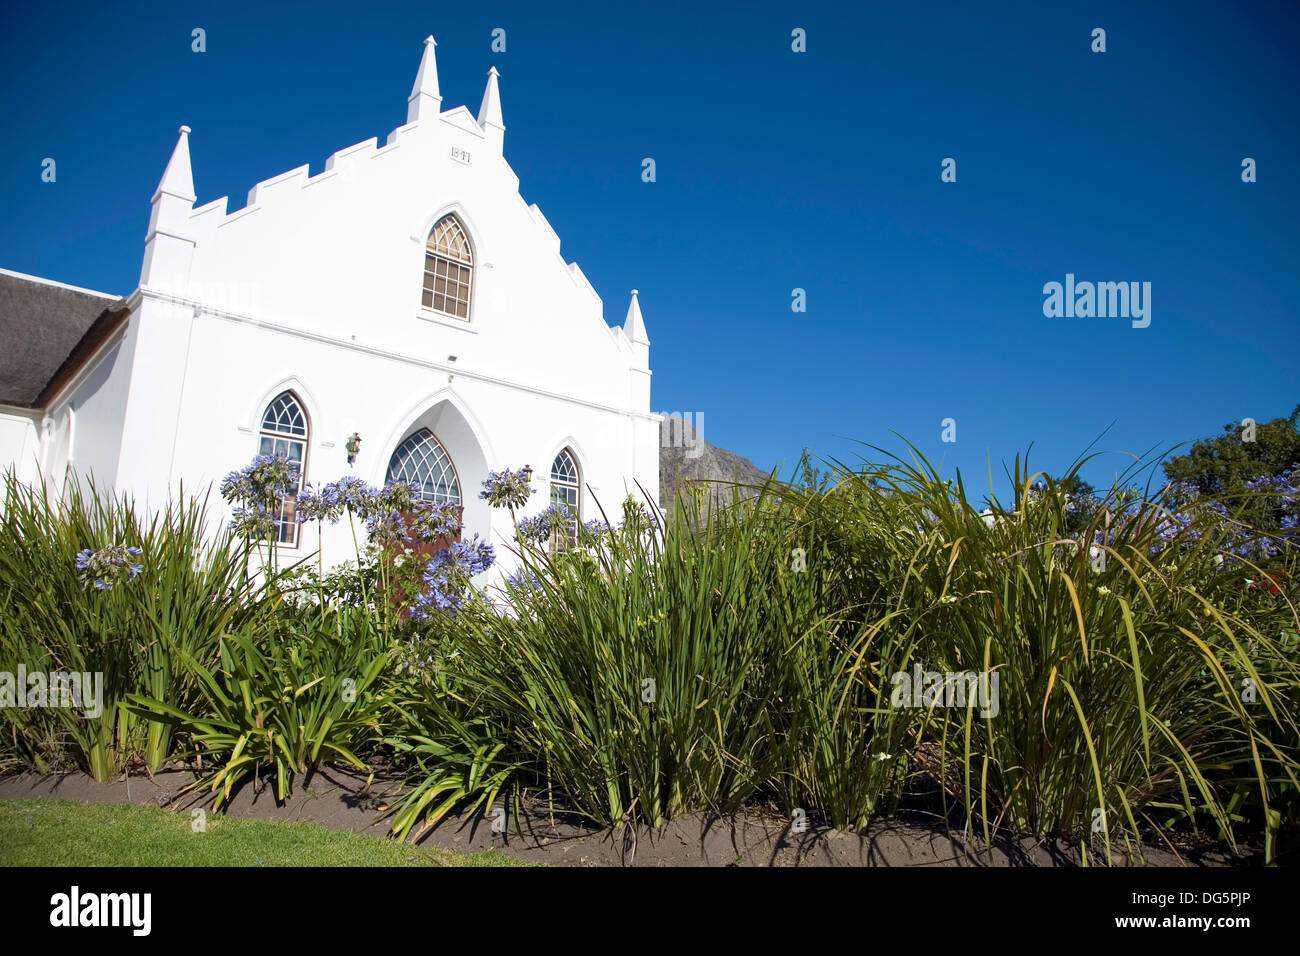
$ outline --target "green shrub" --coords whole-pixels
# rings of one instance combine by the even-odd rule
[[[118,707],[129,692],[148,693],[185,708],[195,701],[196,688],[188,676],[173,667],[179,654],[203,660],[215,651],[217,639],[231,627],[256,619],[268,611],[260,595],[245,585],[242,562],[225,533],[205,526],[206,501],[184,499],[145,519],[130,500],[101,494],[70,481],[60,502],[43,486],[25,486],[10,471],[4,478],[4,510],[0,520],[0,670],[15,672],[20,663],[30,670],[103,673],[103,714],[87,719],[79,709],[60,707],[0,710],[12,762],[48,771],[71,761],[102,781],[117,773],[129,757],[138,754],[152,771],[166,760],[173,745],[171,723],[160,719],[140,721]],[[101,590],[78,573],[78,554],[115,548],[139,548],[138,573]]]
[[[381,637],[367,615],[340,611],[319,615],[301,632],[282,637],[269,630],[241,632],[218,640],[218,660],[211,666],[181,651],[178,663],[193,679],[198,692],[197,706],[187,711],[158,698],[129,693],[128,710],[154,720],[170,720],[191,738],[193,748],[185,755],[212,762],[201,782],[218,794],[215,804],[218,809],[240,783],[265,769],[275,773],[277,800],[286,799],[294,776],[312,773],[326,759],[340,759],[360,769],[366,766],[353,752],[360,744],[380,737],[385,700],[375,686],[388,656]]]
[[[1297,766],[1297,660],[1277,637],[1293,614],[1282,600],[1269,607],[1244,608],[1214,556],[1226,551],[1228,532],[1202,513],[1162,538],[1160,501],[1097,510],[1077,541],[1064,536],[1067,508],[1056,484],[1041,490],[1017,462],[1015,510],[983,516],[967,501],[961,483],[944,482],[919,458],[872,474],[842,469],[832,490],[803,498],[804,506],[820,513],[829,549],[854,570],[852,584],[836,603],[859,609],[897,644],[911,648],[902,670],[919,663],[929,672],[997,672],[1001,699],[998,716],[986,720],[973,708],[929,708],[912,755],[985,830],[1004,826],[1018,833],[1086,838],[1096,832],[1107,849],[1116,834],[1129,841],[1158,820],[1212,821],[1218,834],[1231,840],[1244,783],[1268,835],[1280,822],[1270,803],[1295,786]],[[1243,701],[1243,681],[1249,680],[1254,702]]]

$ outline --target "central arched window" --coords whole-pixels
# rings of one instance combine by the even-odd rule
[[[557,455],[552,464],[550,479],[550,500],[552,505],[565,511],[570,517],[566,533],[558,530],[553,536],[552,546],[555,551],[562,551],[577,543],[577,527],[581,520],[580,501],[581,475],[574,454],[567,447]]]
[[[420,486],[419,497],[426,501],[459,505],[461,500],[458,478],[449,454],[429,429],[421,428],[403,441],[392,455],[387,470],[387,482],[413,482]]]
[[[470,301],[472,285],[473,253],[468,236],[461,222],[455,215],[450,214],[440,219],[434,226],[427,241],[422,302],[425,307],[468,321],[470,317]]]
[[[300,492],[304,480],[306,452],[309,431],[307,419],[300,402],[292,392],[286,391],[276,396],[265,409],[260,428],[259,451],[260,455],[285,457],[298,465],[299,483],[295,493]],[[277,542],[292,547],[297,545],[299,526],[295,515],[296,497],[283,498],[276,519]]]

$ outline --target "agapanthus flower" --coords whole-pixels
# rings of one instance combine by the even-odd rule
[[[1292,473],[1288,470],[1279,475],[1273,476],[1260,476],[1245,483],[1245,488],[1254,493],[1283,496],[1293,500],[1300,496],[1300,490],[1292,482]]]
[[[495,560],[492,546],[475,536],[468,540],[455,543],[448,549],[438,551],[429,559],[424,577],[426,591],[416,602],[413,612],[416,617],[426,617],[432,610],[455,614],[459,610],[471,583],[471,578],[488,569]]]
[[[414,482],[392,482],[377,492],[371,491],[372,502],[371,507],[382,509],[404,511],[411,511],[420,500],[421,486]]]
[[[405,538],[406,530],[406,523],[401,512],[394,510],[387,511],[376,511],[369,514],[365,523],[366,530],[372,541],[382,544],[390,545],[401,541]]]
[[[308,488],[297,496],[295,511],[295,517],[298,522],[314,521],[335,523],[340,519],[343,510],[339,495],[330,493],[330,485],[318,492]]]
[[[322,497],[326,499],[332,507],[338,507],[354,513],[363,518],[367,517],[373,508],[378,492],[357,476],[346,476],[322,489]]]
[[[549,534],[549,522],[545,513],[521,519],[517,522],[517,532],[516,537],[519,542],[526,542],[539,543],[545,540]]]
[[[300,465],[282,455],[259,455],[245,468],[230,473],[223,479],[220,490],[225,500],[250,505],[264,505],[269,509],[285,497],[296,495],[300,478]]]
[[[83,589],[112,590],[116,583],[134,578],[143,571],[143,564],[130,560],[143,555],[142,548],[131,546],[113,545],[98,550],[84,549],[76,555],[75,563]]]
[[[1166,496],[1176,501],[1191,501],[1200,497],[1200,489],[1194,482],[1188,479],[1182,479],[1168,483],[1163,490]]]
[[[241,536],[256,540],[260,540],[274,536],[276,529],[276,516],[265,504],[259,502],[245,506],[236,506],[232,512],[232,519],[229,526],[232,531]]]
[[[574,517],[568,507],[561,502],[554,502],[545,510],[537,515],[522,519],[517,522],[517,540],[521,542],[541,543],[547,540],[553,532],[568,533],[574,524]]]
[[[1065,497],[1065,510],[1069,515],[1089,514],[1097,510],[1101,503],[1095,495],[1066,495]]]
[[[426,542],[434,542],[440,539],[454,537],[460,533],[463,527],[458,507],[446,502],[429,502],[419,501],[414,504],[411,522],[411,536]]]
[[[539,590],[543,587],[539,577],[532,570],[521,566],[516,572],[506,577],[505,581],[510,588],[526,591]]]
[[[527,473],[522,468],[516,471],[504,470],[500,472],[492,471],[483,482],[479,497],[488,501],[492,507],[520,508],[527,503],[529,496],[535,493],[536,489],[532,487]]]
[[[450,551],[471,576],[476,576],[491,567],[495,560],[494,550],[491,544],[480,540],[476,534],[467,541],[460,541],[452,545]]]

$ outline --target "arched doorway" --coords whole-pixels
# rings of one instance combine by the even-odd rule
[[[446,388],[406,416],[405,420],[390,436],[387,457],[383,459],[381,482],[404,481],[418,484],[420,497],[428,501],[459,506],[464,536],[476,534],[487,541],[491,539],[492,512],[487,502],[478,497],[477,490],[488,472],[487,452],[459,397]],[[455,542],[458,537],[417,548],[418,553],[430,554]]]

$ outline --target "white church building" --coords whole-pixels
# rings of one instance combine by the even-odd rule
[[[541,511],[555,495],[578,503],[581,521],[597,516],[597,501],[613,514],[625,497],[659,494],[659,416],[650,411],[649,342],[635,290],[622,326],[608,325],[600,298],[577,265],[562,259],[559,239],[538,207],[521,198],[518,179],[503,156],[504,125],[496,68],[491,69],[477,118],[466,107],[442,108],[433,37],[427,38],[403,124],[380,146],[375,138],[340,150],[312,177],[306,164],[253,185],[244,208],[228,213],[226,196],[196,206],[189,128],[184,126],[153,199],[138,288],[123,298],[0,270],[0,327],[9,341],[0,357],[0,463],[28,482],[43,477],[56,492],[72,473],[154,509],[178,493],[201,494],[260,453],[275,451],[302,461],[304,482],[319,486],[351,473],[378,487],[397,479],[419,482],[426,498],[462,505],[465,532],[490,540],[507,567],[513,531],[508,512],[491,510],[478,494],[488,471],[532,466],[536,492],[525,513]],[[282,556],[309,555],[322,545],[327,564],[353,558],[351,531],[327,525],[320,543],[315,524],[286,520],[280,530]],[[347,446],[353,435],[361,444],[351,466]]]

